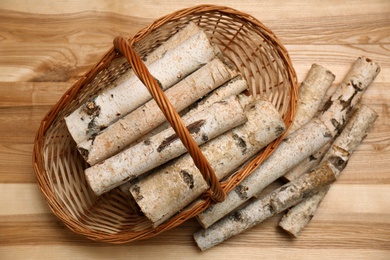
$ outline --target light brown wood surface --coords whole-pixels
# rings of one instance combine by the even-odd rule
[[[94,242],[70,231],[50,211],[36,183],[32,163],[33,140],[41,119],[50,108],[73,83],[79,78],[111,47],[113,38],[118,35],[130,36],[159,17],[182,8],[205,2],[199,1],[109,1],[100,0],[35,1],[1,0],[0,5],[0,235],[0,259],[231,259],[390,259],[390,26],[390,0],[326,1],[254,1],[209,1],[209,3],[233,7],[254,16],[270,28],[283,43],[289,52],[300,81],[304,78],[312,63],[318,63],[330,69],[336,76],[335,85],[340,81],[357,57],[364,55],[378,62],[383,69],[363,98],[363,102],[378,112],[379,117],[370,133],[352,157],[345,171],[334,185],[310,224],[298,239],[291,238],[277,227],[279,215],[252,229],[202,254],[196,247],[191,234],[201,227],[195,220],[191,220],[179,227],[151,239],[122,245],[114,245]]]

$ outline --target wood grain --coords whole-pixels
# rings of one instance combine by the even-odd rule
[[[157,18],[179,9],[203,3],[199,0],[189,2],[173,0],[161,2],[156,0],[136,1],[80,1],[76,0],[60,1],[25,1],[1,0],[0,5],[0,188],[0,259],[68,259],[70,255],[80,259],[121,259],[138,258],[183,259],[275,259],[288,257],[292,259],[389,259],[390,253],[390,109],[390,2],[386,0],[328,1],[265,1],[261,0],[239,1],[214,0],[209,3],[233,7],[254,16],[270,28],[282,42],[288,50],[300,81],[304,78],[312,63],[318,63],[328,68],[337,76],[331,91],[336,87],[357,57],[364,55],[373,59],[381,65],[382,71],[367,91],[362,102],[376,110],[379,116],[368,136],[353,155],[346,169],[334,185],[315,216],[300,238],[293,239],[277,228],[278,215],[253,229],[229,240],[215,248],[202,253],[197,249],[192,239],[192,233],[201,227],[195,220],[191,220],[176,228],[151,239],[123,245],[112,245],[92,241],[70,231],[51,211],[38,187],[31,162],[34,137],[42,118],[72,84],[84,74],[112,45],[113,38],[118,35],[131,36]]]

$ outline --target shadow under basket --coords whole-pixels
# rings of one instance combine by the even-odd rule
[[[253,172],[276,148],[285,136],[282,136],[267,146],[254,158],[228,180],[219,184],[212,170],[200,170],[211,188],[197,202],[174,216],[156,228],[153,228],[151,222],[133,210],[124,194],[118,188],[97,197],[89,187],[84,176],[84,169],[88,166],[78,151],[75,144],[66,127],[64,118],[87,100],[114,81],[129,69],[133,69],[154,97],[170,103],[155,90],[156,81],[148,77],[147,69],[140,60],[191,21],[203,29],[213,43],[217,45],[228,59],[235,64],[237,68],[248,83],[250,92],[254,98],[264,96],[274,104],[282,116],[288,129],[292,123],[296,108],[298,86],[295,72],[287,52],[275,35],[266,27],[252,16],[227,7],[204,5],[177,11],[157,20],[126,41],[115,39],[115,46],[110,49],[95,66],[70,88],[42,120],[35,139],[33,161],[38,184],[54,214],[63,221],[65,225],[75,232],[93,240],[114,243],[122,243],[149,238],[177,226],[208,208],[214,201],[217,193],[220,198],[237,186],[242,180]],[[182,140],[189,139],[187,135],[182,136],[178,131],[183,125],[178,125],[171,119],[178,116],[176,111],[168,111],[165,115]],[[200,153],[199,146],[186,148],[190,154]],[[207,165],[207,159],[201,157],[201,161],[194,164]]]

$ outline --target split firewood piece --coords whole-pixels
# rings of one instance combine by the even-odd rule
[[[368,58],[360,57],[354,64],[340,85],[325,104],[319,115],[300,128],[288,138],[283,141],[269,158],[264,162],[250,175],[244,180],[232,191],[228,193],[225,201],[219,203],[211,206],[197,216],[200,223],[203,227],[208,227],[257,194],[268,185],[283,175],[303,160],[317,151],[338,134],[345,124],[346,119],[348,115],[361,98],[364,92],[380,71],[379,65]]]
[[[133,76],[120,84],[94,97],[80,107],[75,111],[65,118],[66,123],[70,133],[77,144],[89,139],[89,138],[120,118],[124,116],[152,98],[147,89],[137,77]],[[148,66],[149,71],[156,79],[163,90],[167,89],[214,58],[220,51],[213,46],[203,31],[200,31],[174,48],[165,52],[163,56]]]
[[[348,122],[341,134],[337,137],[329,150],[324,157],[324,161],[331,161],[337,168],[336,177],[341,173],[341,169],[346,165],[348,160],[351,155],[368,134],[369,130],[374,123],[378,116],[378,115],[375,111],[364,105],[358,109]],[[282,219],[278,225],[293,236],[298,237],[305,226],[310,222],[321,202],[329,190],[330,186],[323,188],[318,194],[311,197],[305,199],[305,200],[291,208],[288,212]]]
[[[300,202],[306,197],[311,196],[319,191],[323,187],[336,180],[335,173],[336,169],[330,162],[326,162],[308,173],[302,175],[292,182],[288,183],[266,195],[249,203],[247,206],[225,217],[208,228],[200,230],[194,234],[195,241],[199,248],[203,251],[221,243],[231,237],[239,234],[259,224],[263,221],[275,215]]]
[[[325,95],[335,79],[335,75],[331,71],[326,68],[322,66],[317,64],[313,64],[310,69],[304,80],[301,84],[299,90],[299,96],[297,110],[294,119],[294,121],[289,131],[289,135],[294,132],[313,118],[320,108],[321,103],[325,96]]]
[[[164,122],[165,118],[154,99],[152,99],[124,117],[114,123],[88,140],[78,145],[78,149],[90,165],[94,165],[116,154],[150,131]],[[208,93],[237,75],[237,73],[230,64],[226,64],[217,57],[167,90],[165,91],[167,97],[178,112],[189,106]]]
[[[222,179],[244,162],[255,154],[262,148],[282,134],[285,130],[285,125],[279,113],[271,103],[263,99],[259,99],[246,107],[245,112],[248,118],[248,122],[206,143],[200,147],[202,152],[208,160],[218,179]],[[190,156],[186,154],[157,170],[147,177],[131,187],[130,191],[144,214],[148,218],[157,226],[178,212],[193,201],[209,188],[203,177],[199,171],[195,166]],[[242,96],[243,102],[251,97]]]
[[[122,152],[108,159],[85,170],[86,178],[90,186],[96,195],[100,195],[126,182],[134,179],[146,172],[163,164],[168,161],[185,153],[186,149],[172,128],[169,128],[142,142],[130,147]],[[201,144],[237,126],[244,124],[247,120],[245,113],[237,97],[235,96],[223,101],[217,102],[183,119],[183,121],[197,144]]]

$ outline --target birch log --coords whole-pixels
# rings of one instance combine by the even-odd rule
[[[325,96],[326,93],[333,82],[335,78],[335,76],[331,71],[326,68],[322,66],[317,64],[313,64],[310,69],[304,80],[301,84],[299,90],[299,96],[297,110],[294,119],[294,121],[289,131],[289,135],[294,132],[313,118],[320,108],[320,105]]]
[[[94,165],[116,154],[147,133],[165,121],[165,118],[154,99],[152,99],[94,136],[80,144],[78,148],[85,159],[90,165]],[[208,93],[237,75],[237,72],[228,65],[217,58],[211,61],[204,66],[176,84],[166,91],[166,96],[178,112],[189,106]]]
[[[150,53],[146,55],[143,59],[144,65],[148,66],[153,63],[157,60],[161,58],[166,52],[173,49],[197,33],[202,29],[195,24],[196,23],[190,22],[185,26],[179,30],[169,38],[162,44]],[[107,88],[114,87],[124,83],[130,79],[135,81],[135,73],[131,68],[128,70],[110,86],[107,86]]]
[[[290,135],[309,121],[317,114],[319,110],[324,104],[324,97],[335,78],[334,74],[323,66],[317,64],[313,64],[306,77],[302,83],[299,90],[298,108],[294,120],[293,124],[289,132]],[[323,157],[329,148],[333,140],[332,139],[315,153],[306,158],[283,176],[284,181],[291,181],[301,174],[311,170],[321,162]]]
[[[228,193],[225,201],[213,205],[197,216],[198,221],[206,228],[211,225],[257,194],[268,185],[283,175],[303,160],[314,153],[332,139],[345,124],[345,120],[352,109],[360,100],[364,92],[380,71],[379,65],[369,59],[361,56],[353,65],[340,85],[325,104],[318,117],[313,118],[311,121],[299,129],[281,143],[273,154],[239,185],[232,191]]]
[[[168,161],[185,153],[186,149],[172,128],[168,128],[145,141],[137,144],[110,158],[85,170],[85,175],[90,186],[96,195],[100,195],[126,182],[134,179],[146,172],[163,164]],[[217,102],[203,110],[199,110],[198,113],[194,113],[190,116],[182,119],[183,120],[196,143],[200,145],[233,128],[245,123],[247,119],[237,97],[232,97],[224,101]]]
[[[200,110],[205,110],[209,106],[215,103],[229,98],[233,96],[237,96],[241,93],[248,89],[247,81],[240,76],[237,76],[221,86],[203,98],[198,102],[188,111],[182,115],[183,122],[186,122],[195,114]],[[144,142],[149,139],[153,136],[157,134],[170,127],[168,122],[166,122],[166,127],[162,125],[148,133],[138,140],[137,139],[137,143]],[[129,181],[119,186],[120,190],[130,198],[132,198],[129,190],[133,182]]]
[[[109,125],[151,99],[151,95],[141,81],[135,76],[113,88],[111,88],[99,95],[94,97],[65,118],[66,123],[70,133],[77,144],[89,139],[89,138]],[[162,57],[148,66],[149,70],[159,83],[162,89],[165,90],[173,85],[214,58],[217,52],[219,53],[211,43],[203,31],[200,31],[171,50],[168,50]]]
[[[179,115],[184,119],[191,116],[194,112],[195,114],[200,109],[202,110],[214,103],[230,98],[232,96],[238,96],[248,88],[248,85],[245,79],[244,80],[240,74],[232,79],[206,95],[193,104],[181,111]],[[143,142],[147,139],[156,134],[170,127],[169,122],[165,121],[165,122],[144,135],[135,141],[132,145],[139,142]]]
[[[189,116],[193,113],[197,113],[196,112],[198,108],[202,109],[216,102],[218,102],[228,98],[232,96],[237,96],[249,88],[246,80],[241,77],[243,76],[239,75],[238,75],[212,92],[204,97],[191,108],[188,112],[183,115],[184,117]]]
[[[194,238],[199,248],[203,251],[221,243],[231,237],[251,228],[274,215],[279,213],[303,200],[306,197],[311,196],[317,192],[323,187],[329,184],[335,180],[335,169],[331,163],[325,163],[311,172],[302,175],[297,179],[292,182],[288,183],[259,199],[252,202],[243,208],[228,216],[222,219],[208,228],[200,230],[194,234]]]
[[[328,153],[325,154],[324,159],[326,161],[332,161],[337,168],[336,177],[338,177],[341,172],[340,168],[345,167],[348,160],[351,155],[367,135],[371,127],[379,115],[375,111],[364,105],[358,109],[348,122],[345,128],[333,143]],[[278,225],[293,236],[298,237],[305,226],[310,222],[321,202],[326,195],[330,187],[330,186],[323,188],[317,195],[305,199],[305,200],[291,208],[288,212],[282,219]]]
[[[279,136],[285,131],[285,125],[278,112],[270,102],[263,100],[257,100],[245,108],[245,112],[248,118],[248,122],[206,143],[200,147],[202,152],[208,160],[218,179],[223,178],[266,145]],[[201,174],[195,166],[190,156],[187,154],[173,161],[131,187],[130,191],[144,214],[148,218],[157,226],[175,214],[193,201],[209,188],[208,187]]]
[[[304,173],[309,171],[318,165],[322,160],[332,144],[333,140],[333,138],[332,138],[322,147],[317,151],[301,161],[301,162],[290,170],[285,174],[283,175],[283,179],[286,181],[291,181],[295,179],[300,175]]]

